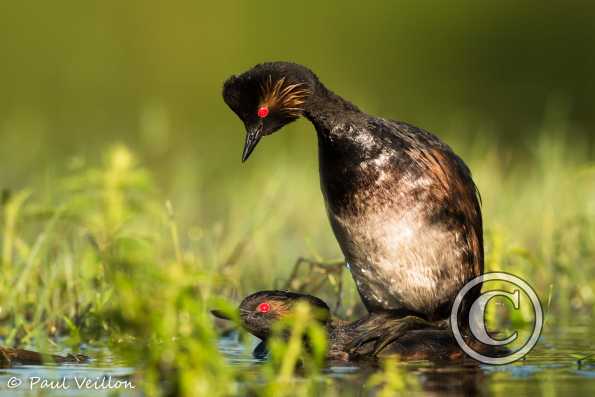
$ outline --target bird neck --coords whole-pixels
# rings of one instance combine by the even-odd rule
[[[351,119],[356,119],[358,115],[361,117],[362,113],[357,107],[325,87],[323,84],[317,81],[304,109],[304,115],[315,127],[319,135],[327,136],[340,125]]]

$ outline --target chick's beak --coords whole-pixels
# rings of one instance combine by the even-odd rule
[[[242,162],[245,162],[249,157],[252,152],[262,137],[263,124],[261,123],[256,124],[258,125],[247,127],[245,143],[242,156]]]
[[[227,314],[219,310],[211,310],[211,314],[216,317],[220,319],[228,320],[232,320],[232,318]]]

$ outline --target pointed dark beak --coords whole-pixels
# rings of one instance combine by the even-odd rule
[[[261,136],[263,126],[262,123],[259,123],[255,126],[247,128],[246,138],[243,152],[242,157],[242,162],[245,162],[249,157],[252,152],[260,140],[262,135]]]
[[[222,319],[227,320],[231,320],[231,318],[226,314],[219,310],[211,310],[211,314],[216,317]]]

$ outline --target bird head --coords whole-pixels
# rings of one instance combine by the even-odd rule
[[[225,81],[223,88],[223,98],[226,103],[244,123],[246,130],[246,136],[244,148],[242,155],[242,161],[246,161],[262,137],[274,133],[285,125],[299,118],[304,112],[308,99],[313,91],[317,78],[310,70],[300,65],[286,62],[273,62],[258,65],[238,76],[232,76]]]
[[[285,291],[270,290],[268,291],[260,291],[250,295],[243,299],[239,306],[240,321],[243,327],[253,335],[265,341],[271,335],[273,325],[275,322],[284,318],[290,314],[298,302],[305,302],[311,306],[314,315],[317,320],[325,326],[330,319],[330,310],[326,303],[320,299],[311,295],[296,293]],[[217,311],[212,312],[217,317],[227,319],[228,317]]]

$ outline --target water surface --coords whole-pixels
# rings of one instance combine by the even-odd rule
[[[462,364],[435,363],[424,361],[401,363],[398,368],[417,385],[416,389],[406,394],[433,395],[492,395],[501,396],[560,395],[595,395],[595,359],[579,361],[580,357],[595,355],[593,340],[594,333],[590,324],[544,329],[538,344],[525,359],[509,365],[494,366],[471,363]],[[102,351],[101,363],[93,357],[93,350],[85,352],[93,358],[87,364],[68,364],[56,366],[18,366],[14,368],[0,370],[0,396],[20,396],[40,394],[41,382],[31,385],[39,378],[55,383],[55,388],[45,387],[42,394],[48,396],[82,395],[91,396],[134,396],[140,394],[134,379],[134,369]],[[326,377],[334,379],[333,385],[341,395],[373,395],[375,390],[366,385],[366,380],[377,369],[370,366],[347,363],[330,367],[324,370],[321,380]],[[252,358],[251,347],[241,344],[235,335],[219,339],[219,347],[231,365],[258,378],[264,361]],[[10,379],[19,379],[22,383],[19,387],[9,388]],[[90,382],[83,387],[78,387],[74,379],[80,383],[86,380]]]

